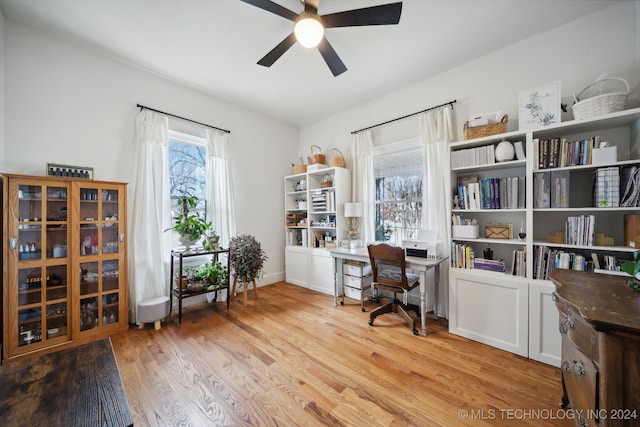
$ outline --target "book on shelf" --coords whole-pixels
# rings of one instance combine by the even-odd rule
[[[512,254],[511,275],[522,277],[526,277],[526,251],[523,247],[523,249],[512,250]]]
[[[495,178],[484,178],[479,182],[470,183],[466,185],[458,185],[457,192],[460,209],[524,209],[526,201],[526,181],[524,176],[515,177]]]
[[[570,175],[568,170],[553,170],[550,175],[550,208],[569,208],[569,191]]]
[[[539,172],[534,174],[534,208],[550,208],[551,192],[551,176],[550,172]]]
[[[573,141],[569,141],[565,138],[555,137],[540,140],[534,138],[534,149],[537,154],[537,165],[539,169],[555,168],[559,168],[592,164],[593,149],[600,146],[600,136],[592,136],[594,137]]]
[[[451,169],[486,165],[495,163],[495,147],[492,143],[488,145],[458,150],[451,152]]]
[[[580,246],[593,246],[594,242],[595,224],[595,214],[588,215],[572,216],[568,217],[565,223],[565,244]]]
[[[490,271],[505,272],[505,264],[504,260],[491,260],[483,258],[475,258],[474,267],[476,269],[486,270]]]
[[[640,168],[636,165],[632,165],[628,166],[620,167],[620,192],[621,196],[620,203],[620,207],[633,207],[640,206]]]
[[[594,207],[619,207],[620,199],[620,172],[618,167],[608,167],[604,168],[599,168],[595,170],[594,191]]]
[[[569,269],[579,271],[593,272],[600,268],[599,256],[595,253],[591,253],[590,256],[578,253],[565,251],[541,245],[535,245],[533,249],[534,253],[533,278],[541,280],[548,280],[549,274],[556,269]],[[608,262],[612,269],[619,263],[614,256],[605,255],[605,262]]]

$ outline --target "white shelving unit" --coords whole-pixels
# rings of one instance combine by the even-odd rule
[[[332,295],[334,291],[334,282],[333,264],[328,249],[337,246],[338,240],[345,238],[346,230],[343,212],[345,203],[350,202],[351,177],[349,169],[333,167],[284,177],[285,213],[285,254],[286,280],[291,283]]]
[[[493,250],[493,258],[505,260],[505,273],[450,266],[450,332],[556,366],[560,364],[561,342],[558,330],[558,313],[551,298],[554,287],[550,281],[534,278],[534,249],[539,246],[590,257],[593,252],[602,260],[603,255],[613,255],[620,259],[630,259],[636,248],[626,247],[624,240],[624,214],[640,214],[640,207],[620,208],[616,207],[608,208],[594,207],[592,199],[595,172],[598,168],[640,165],[640,107],[581,121],[571,121],[530,131],[518,131],[450,144],[450,153],[497,144],[503,140],[522,141],[527,159],[486,165],[451,168],[449,176],[449,213],[475,219],[479,226],[479,238],[452,238],[452,249],[456,243],[469,246],[477,258],[482,258],[487,245]],[[484,178],[504,178],[524,175],[526,184],[525,206],[514,209],[453,209],[453,197],[457,192],[457,182],[475,177],[480,181]],[[604,164],[539,169],[537,147],[540,141],[556,138],[564,138],[568,141],[579,141],[596,136],[618,148],[616,161]],[[595,221],[595,231],[613,238],[613,245],[576,245],[548,242],[548,235],[564,230],[567,217],[593,214]],[[567,208],[534,208],[534,179],[536,175],[551,171],[564,172],[569,178]],[[513,239],[486,239],[485,226],[489,223],[512,224]],[[511,275],[514,249],[525,251],[526,267],[520,276]],[[517,237],[521,229],[526,235],[522,238]]]

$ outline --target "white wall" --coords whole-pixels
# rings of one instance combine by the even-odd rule
[[[626,79],[630,85],[633,95],[629,97],[627,108],[639,106],[638,90],[640,74],[639,41],[639,1],[621,3],[548,32],[509,46],[432,78],[391,93],[382,95],[368,102],[301,129],[299,151],[300,155],[307,155],[310,145],[319,145],[326,150],[335,147],[341,149],[348,158],[352,131],[409,114],[456,99],[455,110],[457,138],[463,139],[463,125],[471,114],[500,110],[509,115],[508,131],[516,130],[518,126],[518,91],[560,79],[563,102],[569,102],[572,94],[580,91],[604,72]],[[376,145],[413,138],[418,135],[418,123],[415,117],[375,129],[373,137]],[[562,121],[573,119],[570,114],[563,114]]]
[[[4,87],[5,89],[4,68],[4,49],[5,39],[4,35],[5,21],[2,11],[0,9],[0,166],[4,165],[5,151],[5,107],[4,109],[5,101],[5,94]]]
[[[69,42],[51,36],[7,20],[4,35],[5,46],[4,59],[5,81],[5,159],[0,165],[4,172],[43,175],[47,162],[95,167],[95,179],[131,182],[134,152],[135,118],[138,112],[137,103],[223,128],[231,130],[232,173],[235,181],[238,232],[252,233],[261,242],[268,256],[263,284],[284,279],[284,227],[273,226],[283,224],[282,177],[290,172],[291,153],[296,151],[298,140],[297,129],[175,83]]]

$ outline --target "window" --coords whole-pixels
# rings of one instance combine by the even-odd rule
[[[423,165],[423,148],[414,148],[407,150],[397,151],[374,155],[375,201],[375,219],[376,241],[388,241],[395,244],[400,245],[403,239],[415,239],[422,225]]]
[[[201,217],[206,218],[206,178],[207,174],[206,167],[206,139],[174,131],[170,131],[168,145],[169,173],[169,186],[172,218],[177,217],[180,213],[177,202],[178,199],[185,191],[198,197],[200,204],[195,210]],[[173,233],[172,240],[173,247],[179,245],[177,233]]]

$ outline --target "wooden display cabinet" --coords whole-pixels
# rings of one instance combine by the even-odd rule
[[[127,266],[125,232],[126,228],[126,184],[82,179],[4,174],[2,178],[2,199],[4,215],[2,226],[3,235],[2,256],[4,265],[2,283],[3,292],[2,355],[3,362],[50,351],[54,348],[82,343],[107,336],[128,326],[127,313]]]

